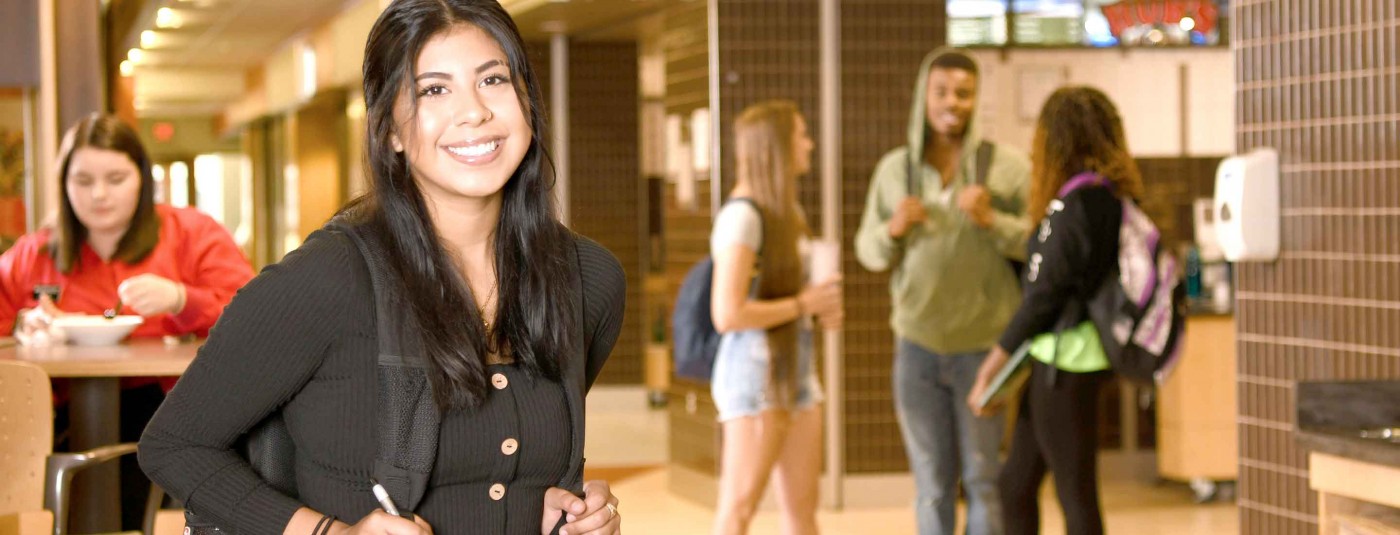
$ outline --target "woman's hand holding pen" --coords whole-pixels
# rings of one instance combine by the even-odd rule
[[[617,510],[618,499],[613,495],[607,482],[600,480],[592,480],[584,483],[585,497],[581,499],[565,489],[559,488],[552,488],[546,491],[541,531],[542,535],[549,535],[558,523],[562,514],[568,523],[560,530],[560,535],[620,535],[621,517]]]
[[[386,490],[377,481],[371,480],[371,489],[381,508],[370,513],[353,526],[349,526],[333,521],[331,526],[323,533],[327,535],[433,535],[433,529],[422,517],[415,515],[412,520],[403,518]]]
[[[327,533],[331,535],[433,535],[433,528],[419,516],[415,515],[413,521],[398,516],[392,515],[382,510],[375,510],[353,525],[347,525],[336,522]]]
[[[375,510],[352,525],[337,520],[332,516],[323,514],[306,507],[301,507],[295,513],[283,531],[283,535],[433,535],[433,528],[421,517],[416,516],[411,520],[387,513],[382,510]]]

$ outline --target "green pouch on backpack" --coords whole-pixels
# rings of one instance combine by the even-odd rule
[[[1030,353],[1036,360],[1072,373],[1087,373],[1110,369],[1110,364],[1105,353],[1096,328],[1092,321],[1084,321],[1073,328],[1054,333],[1044,333],[1033,338],[1031,342]],[[1058,338],[1058,348],[1055,346]]]

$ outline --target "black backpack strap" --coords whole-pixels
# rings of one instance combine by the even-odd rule
[[[385,249],[375,236],[354,226],[332,222],[331,228],[340,231],[350,238],[367,262],[373,286],[379,354],[377,368],[376,455],[372,477],[385,487],[401,512],[411,512],[419,505],[426,491],[437,453],[441,416],[435,402],[427,364],[416,331],[417,325],[412,315],[404,313],[408,308],[392,279]]]
[[[976,154],[974,185],[986,185],[988,176],[995,152],[995,145],[984,140],[979,142]]]
[[[922,198],[922,188],[921,173],[919,173],[915,162],[911,155],[906,155],[906,175],[905,179],[907,196]]]
[[[576,328],[574,332],[573,353],[565,362],[563,381],[566,403],[570,412],[571,430],[571,444],[568,468],[560,482],[560,487],[581,495],[582,489],[584,462],[583,453],[584,445],[585,415],[584,396],[589,354],[589,345],[592,335],[589,331],[584,274],[582,256],[579,252],[580,243],[584,238],[566,230],[574,241],[573,246],[566,248],[571,257],[569,265],[575,266],[572,284],[574,295]],[[556,534],[559,526],[555,526]]]

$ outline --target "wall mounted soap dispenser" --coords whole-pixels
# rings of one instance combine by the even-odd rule
[[[1226,260],[1233,262],[1250,261],[1273,261],[1279,256],[1280,242],[1279,156],[1273,148],[1260,148],[1243,155],[1232,156],[1222,161],[1217,170],[1214,201],[1216,235]]]

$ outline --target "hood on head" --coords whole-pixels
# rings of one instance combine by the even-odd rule
[[[912,168],[918,168],[923,160],[924,147],[931,129],[927,119],[927,95],[928,79],[934,59],[947,52],[959,51],[966,55],[975,62],[977,61],[966,50],[950,47],[940,47],[927,54],[921,62],[916,79],[909,118],[907,135],[909,162]],[[975,108],[966,127],[962,152],[962,158],[975,151],[980,139],[979,114]],[[979,71],[977,89],[980,101],[983,74],[979,66]]]

